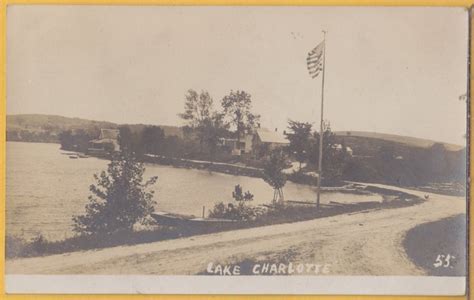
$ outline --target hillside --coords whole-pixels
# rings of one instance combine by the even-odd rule
[[[462,194],[466,191],[464,187],[466,172],[466,147],[432,141],[431,140],[385,134],[362,132],[335,132],[335,141],[349,147],[353,150],[353,155],[343,169],[343,178],[347,180],[371,182],[376,182],[406,186],[417,186],[435,183],[451,183],[445,187],[445,192],[452,194]]]
[[[440,142],[427,139],[389,134],[372,132],[358,131],[335,131],[334,134],[339,137],[353,137],[375,139],[404,144],[411,147],[430,148],[435,144]],[[457,151],[462,150],[466,146],[456,145],[457,144],[442,143],[448,151]]]
[[[6,125],[7,137],[7,141],[43,142],[48,142],[57,143],[59,134],[63,131],[72,130],[70,131],[81,130],[90,131],[102,128],[107,128],[111,129],[118,128],[121,124],[104,121],[99,121],[77,118],[73,118],[54,115],[30,114],[23,114],[21,115],[7,115]],[[162,128],[167,136],[175,135],[181,137],[182,133],[181,128],[174,126],[167,126],[157,125]],[[140,124],[127,124],[134,130],[138,131],[148,125]]]
[[[40,131],[49,131],[66,130],[83,129],[89,127],[97,126],[100,127],[114,128],[118,125],[110,122],[89,120],[78,118],[73,118],[54,115],[28,114],[23,114],[21,115],[7,115],[7,131],[19,130]]]

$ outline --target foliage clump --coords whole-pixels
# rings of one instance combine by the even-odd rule
[[[209,211],[209,217],[214,218],[220,218],[241,221],[254,221],[264,214],[264,211],[259,207],[255,207],[247,205],[246,203],[254,200],[254,195],[248,191],[244,193],[243,188],[239,185],[235,185],[233,193],[232,191],[232,196],[237,203],[237,206],[233,203],[228,203],[227,205],[222,202],[217,203],[212,210]]]
[[[85,214],[73,217],[73,230],[78,233],[88,235],[106,233],[108,234],[120,231],[132,231],[135,224],[140,222],[146,223],[147,218],[154,210],[154,206],[156,203],[153,199],[154,192],[147,189],[157,181],[157,177],[152,177],[144,182],[143,176],[145,171],[144,165],[138,161],[133,153],[126,150],[115,154],[108,166],[107,171],[103,171],[99,174],[94,175],[95,183],[90,186],[91,195],[89,197],[89,202],[85,208]]]

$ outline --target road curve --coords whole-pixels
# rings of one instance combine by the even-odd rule
[[[340,215],[307,221],[231,231],[130,246],[122,246],[98,250],[83,251],[43,257],[15,259],[6,261],[6,274],[141,274],[193,275],[204,271],[209,262],[233,264],[247,259],[262,261],[277,261],[283,257],[288,261],[300,263],[330,264],[330,275],[424,275],[424,271],[409,260],[402,246],[402,240],[408,230],[420,224],[435,221],[465,212],[466,208],[465,198],[423,192],[378,184],[369,185],[401,191],[422,197],[426,194],[430,195],[429,199],[421,204],[402,208],[374,210]]]

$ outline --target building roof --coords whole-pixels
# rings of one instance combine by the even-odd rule
[[[120,130],[114,129],[101,129],[101,131],[99,139],[111,139],[116,140],[118,139],[119,131]]]
[[[263,143],[268,143],[285,144],[289,144],[289,142],[284,134],[280,133],[282,132],[272,131],[265,129],[260,128],[256,130],[256,133],[260,139]]]

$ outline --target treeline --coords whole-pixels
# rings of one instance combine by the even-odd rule
[[[197,152],[199,145],[192,140],[179,137],[176,135],[166,136],[164,130],[158,126],[146,126],[139,130],[132,130],[132,127],[128,125],[119,126],[119,144],[121,149],[128,149],[140,158],[145,154],[153,154],[171,157],[192,157],[192,154]]]
[[[85,129],[71,130],[62,131],[59,135],[59,142],[61,145],[61,149],[71,151],[76,151],[80,152],[87,153],[89,146],[90,141],[98,138],[100,134],[100,129],[96,127],[86,130]]]
[[[260,116],[252,110],[252,96],[244,91],[231,91],[216,104],[210,94],[206,91],[189,90],[185,95],[183,112],[178,115],[184,121],[179,135],[167,134],[160,126],[130,125],[119,125],[119,147],[129,149],[140,158],[145,154],[154,154],[169,157],[237,163],[259,168],[264,168],[264,161],[270,157],[274,151],[266,145],[255,147],[250,155],[234,156],[219,143],[224,138],[231,138],[239,142],[248,134],[252,134],[260,126],[259,122]],[[374,138],[350,136],[336,136],[331,130],[330,124],[326,122],[323,139],[323,185],[338,185],[344,180],[385,183],[406,186],[414,186],[437,182],[455,182],[463,185],[465,180],[466,150],[450,151],[442,144],[435,144],[428,149]],[[287,168],[293,160],[299,163],[299,168],[289,178],[293,181],[310,184],[315,182],[314,176],[318,169],[319,145],[319,132],[314,130],[311,123],[289,120],[285,133],[290,145],[276,149],[283,154]],[[64,131],[59,134],[59,140],[63,149],[86,152],[90,141],[99,137],[101,130],[97,127],[82,130]]]
[[[366,141],[376,145],[376,150],[369,151],[365,151],[365,155],[354,157],[345,164],[343,174],[344,179],[350,180],[370,182],[379,182],[403,186],[416,186],[435,183],[453,183],[459,185],[458,189],[465,187],[466,175],[466,150],[450,151],[441,143],[436,143],[432,146],[428,148],[410,147],[400,144],[378,140]],[[361,138],[358,138],[357,144],[359,145],[354,152],[360,150]],[[349,141],[345,137],[346,143],[353,145],[354,141]]]
[[[22,142],[45,143],[58,143],[58,135],[55,134],[48,131],[41,131],[21,130],[6,130],[6,140],[9,141]]]
[[[374,182],[405,186],[417,186],[436,183],[451,183],[457,185],[457,189],[462,191],[465,186],[466,174],[466,149],[455,151],[450,151],[441,143],[435,143],[430,148],[412,147],[404,144],[378,139],[358,137],[343,137],[335,136],[327,123],[323,138],[323,185],[333,185],[345,180],[367,182]],[[312,132],[312,124],[300,122],[290,120],[286,134],[290,144],[287,149],[288,156],[306,166],[299,173],[292,176],[302,181],[310,181],[303,174],[309,171],[318,170],[319,142],[319,132]],[[348,152],[349,146],[353,153]]]

